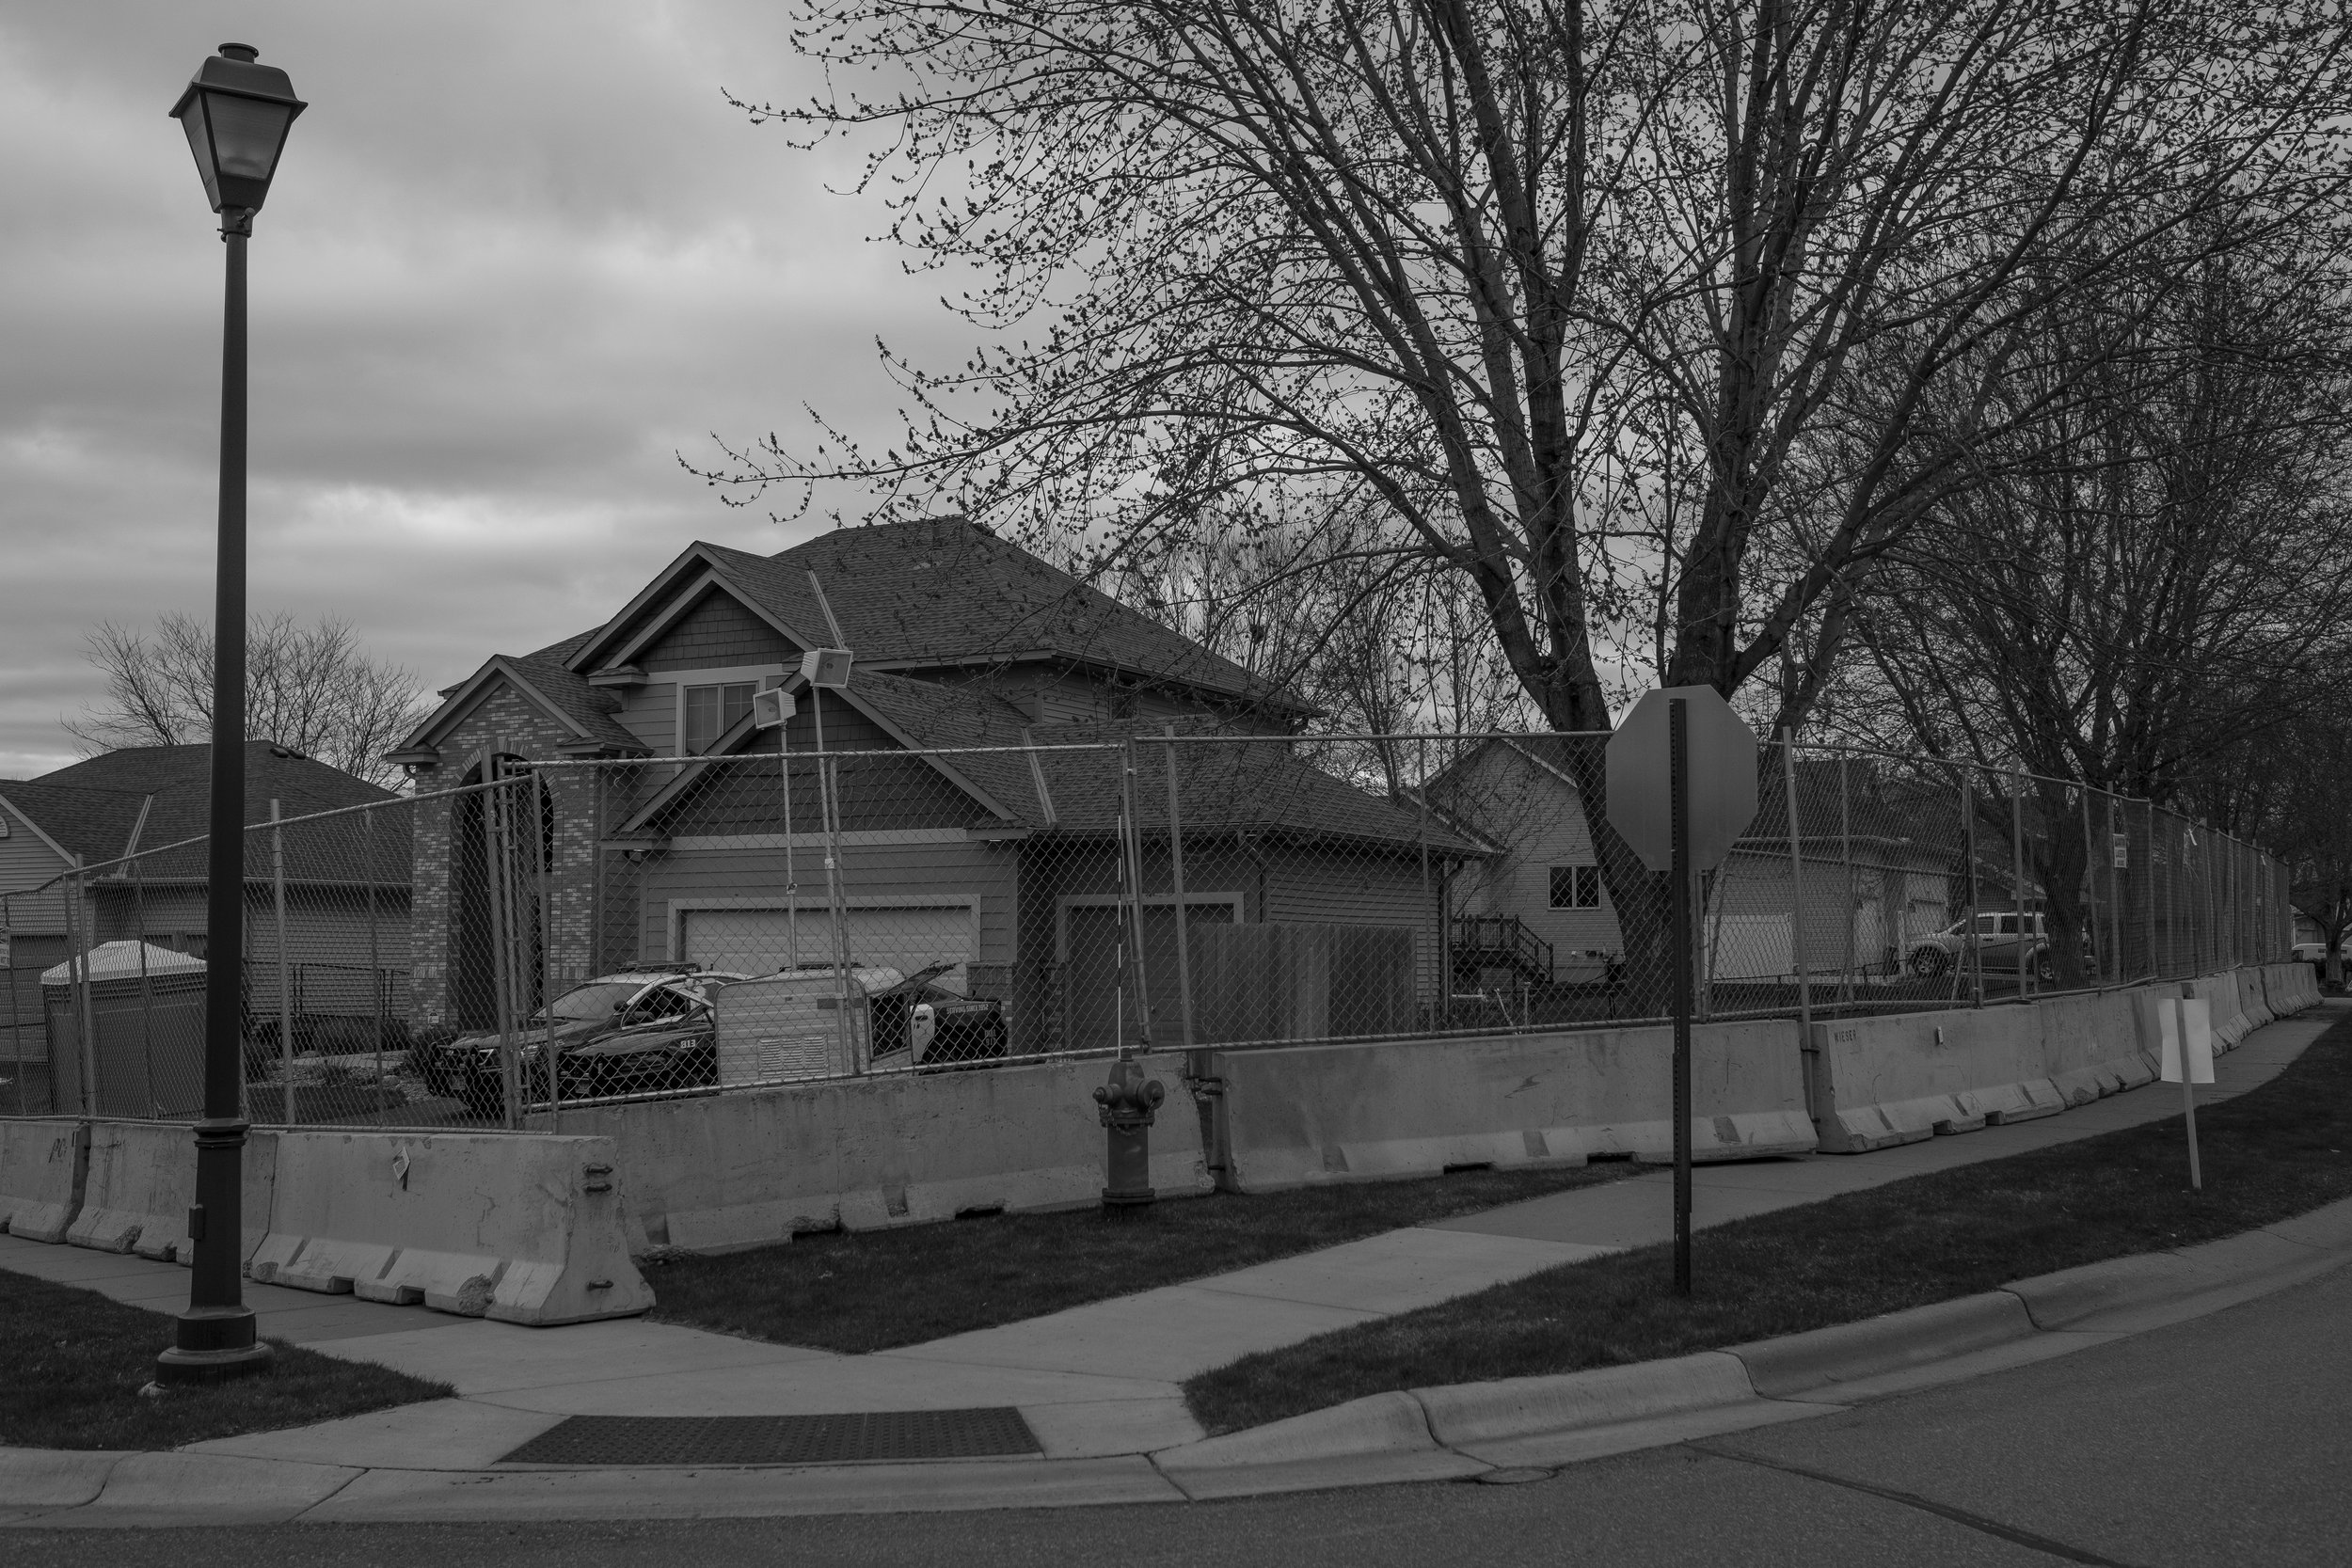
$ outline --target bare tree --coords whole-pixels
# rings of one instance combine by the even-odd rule
[[[329,616],[305,626],[284,614],[253,617],[248,629],[246,736],[274,742],[389,788],[400,784],[400,771],[382,758],[421,717],[425,707],[421,681],[414,672],[369,657],[347,624]],[[163,617],[151,633],[105,623],[86,638],[87,657],[105,680],[105,697],[62,725],[92,753],[127,747],[203,743],[211,740],[214,641],[208,622],[173,612]]]
[[[1491,640],[1480,635],[1485,616],[1462,578],[1420,555],[1378,547],[1384,517],[1302,509],[1276,517],[1212,513],[1163,536],[1152,548],[1126,551],[1104,581],[1109,591],[1320,710],[1311,729],[1319,735],[1384,737],[1410,732],[1474,733],[1540,722]],[[1449,761],[1459,748],[1399,747],[1377,737],[1358,748],[1322,746],[1318,753],[1335,768],[1394,794]]]
[[[903,438],[872,453],[834,428],[732,451],[709,476],[747,495],[848,479],[879,486],[881,516],[955,507],[1033,541],[1087,539],[1137,551],[1209,506],[1281,488],[1379,506],[1392,526],[1368,546],[1458,574],[1483,610],[1482,628],[1546,722],[1562,731],[1609,729],[1615,686],[1598,655],[1628,578],[1648,582],[1661,665],[1631,674],[1738,691],[1937,497],[1970,483],[1963,462],[1907,462],[1929,397],[1962,376],[1995,385],[2050,302],[2090,293],[2201,205],[2296,214],[2338,195],[2331,127],[2352,103],[2343,26],[2192,0],[1328,0],[1293,7],[1201,0],[800,0],[797,44],[848,88],[803,107],[753,109],[815,138],[872,126],[882,134],[866,184],[894,194],[893,237],[923,262],[975,280],[956,306],[990,341],[961,368],[934,372],[883,352],[912,400]],[[1662,942],[1662,889],[1604,826],[1600,860],[1630,944]],[[1696,455],[1663,529],[1648,469],[1661,445]],[[1793,459],[1827,450],[1844,460],[1794,492]],[[1755,579],[1760,543],[1788,536],[1775,580]],[[1597,771],[1579,781],[1595,813],[1606,802]]]
[[[2265,825],[2265,838],[2288,867],[2292,907],[2315,923],[2324,943],[2324,975],[2330,987],[2344,985],[2344,943],[2352,926],[2352,732],[2333,725],[2319,736],[2301,737],[2289,760],[2294,767]]]
[[[2274,734],[2299,725],[2328,690],[2317,674],[2352,657],[2352,558],[2343,549],[2344,497],[2352,481],[2352,336],[2342,326],[2347,289],[2338,242],[2327,234],[2265,259],[2192,254],[2147,277],[2122,280],[2100,300],[2041,316],[2037,355],[2009,370],[1994,403],[2040,405],[2042,417],[1986,438],[1977,406],[1934,405],[1920,422],[1924,446],[1963,448],[1979,482],[1941,502],[1871,566],[1848,618],[1870,662],[1846,679],[1838,720],[1880,744],[1917,748],[1982,764],[1992,782],[2027,771],[2035,875],[2045,890],[2059,970],[2073,979],[2091,828],[2077,784],[2187,807],[2215,827],[2242,833],[2261,818],[2274,777],[2258,764]],[[1992,783],[1979,797],[1997,833],[2009,821],[2008,786]]]

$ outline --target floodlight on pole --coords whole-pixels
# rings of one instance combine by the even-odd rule
[[[779,685],[759,689],[754,695],[753,721],[755,729],[776,729],[779,733],[779,776],[783,808],[787,908],[786,943],[781,971],[793,972],[799,968],[798,948],[797,879],[793,853],[788,721],[797,714],[797,698]]]

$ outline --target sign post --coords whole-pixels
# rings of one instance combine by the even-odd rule
[[[1640,700],[1608,742],[1605,758],[1608,819],[1646,866],[1669,877],[1669,941],[1672,950],[1675,1287],[1677,1295],[1691,1294],[1692,1116],[1691,1023],[1695,978],[1694,895],[1697,878],[1719,865],[1756,815],[1757,804],[1757,743],[1755,736],[1711,687],[1654,689]]]
[[[1676,1293],[1686,1297],[1691,1294],[1690,1220],[1692,1203],[1691,1074],[1691,1022],[1693,978],[1690,847],[1688,712],[1685,699],[1676,698],[1669,702],[1672,917],[1675,954],[1673,1127]]]
[[[2201,1176],[2195,1117],[2194,1085],[2214,1083],[2210,1000],[2196,998],[2160,1002],[2162,1069],[2162,1081],[2181,1083],[2192,1191],[2201,1191]]]

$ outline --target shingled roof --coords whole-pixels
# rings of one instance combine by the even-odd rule
[[[1801,852],[1812,855],[1822,846],[1864,845],[1882,855],[1941,856],[1958,852],[1959,830],[1950,796],[1921,798],[1889,777],[1871,758],[1857,755],[1841,764],[1837,754],[1801,754],[1797,766],[1798,836]],[[1432,780],[1431,794],[1442,809],[1470,824],[1479,816],[1478,802],[1454,786],[1472,762],[1491,746],[1503,746],[1534,761],[1571,791],[1578,764],[1599,768],[1608,734],[1522,734],[1482,742]],[[1789,840],[1788,793],[1785,756],[1775,744],[1758,747],[1758,811],[1737,842],[1742,851],[1784,850]]]
[[[195,744],[127,749],[103,753],[27,782],[0,781],[0,795],[87,866],[114,861],[136,848],[150,849],[204,836],[209,831],[211,746]],[[390,791],[263,739],[246,742],[246,823],[266,821],[273,798],[287,817],[398,800]],[[342,818],[340,826],[298,829],[286,835],[289,879],[296,880],[407,884],[412,849],[406,822],[363,839],[354,818]],[[198,846],[140,858],[140,875],[148,880],[195,879],[205,874],[203,847]],[[271,868],[267,834],[247,834],[247,876],[267,876]]]
[[[597,688],[564,662],[564,657],[593,633],[581,633],[530,655],[494,655],[467,680],[442,690],[443,704],[419,724],[391,758],[395,761],[409,760],[403,754],[444,732],[465,711],[457,700],[498,673],[536,695],[542,707],[574,731],[578,742],[622,754],[644,753],[644,744],[614,717],[622,703],[615,693]]]
[[[88,864],[122,854],[146,797],[141,794],[86,787],[57,786],[43,782],[0,781],[0,796],[56,846]]]
[[[1165,720],[1057,725],[1026,731],[1020,711],[984,690],[862,671],[847,695],[921,750],[945,752],[927,762],[975,795],[969,827],[999,822],[1036,831],[1104,836],[1116,827],[1123,741],[1142,739],[1138,816],[1148,836],[1166,832]],[[1178,764],[1179,807],[1184,833],[1403,847],[1427,843],[1435,854],[1473,855],[1490,852],[1414,808],[1362,790],[1298,758],[1293,738],[1220,733],[1211,721],[1178,721]],[[742,765],[718,762],[690,767],[644,818],[647,828],[663,823],[670,811],[691,812],[697,770],[729,789],[766,787],[768,775],[742,772]],[[746,731],[733,755],[774,755],[776,732]],[[844,790],[856,789],[859,767],[899,768],[898,752],[843,763]]]
[[[1048,659],[1193,688],[1202,692],[1289,712],[1309,711],[1271,683],[1013,545],[961,518],[836,529],[769,557],[698,541],[672,570],[698,558],[748,602],[810,646],[830,641],[824,615],[807,578],[813,570],[862,669],[883,670],[995,664],[1023,659]],[[584,673],[604,657],[605,634],[628,630],[620,617],[596,631],[541,651],[540,657],[559,657]]]

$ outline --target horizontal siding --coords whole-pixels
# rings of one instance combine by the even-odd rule
[[[1531,933],[1552,946],[1556,959],[1581,952],[1622,953],[1623,938],[1605,887],[1598,909],[1551,909],[1549,873],[1553,865],[1597,865],[1597,851],[1576,791],[1565,781],[1508,748],[1494,745],[1456,772],[1440,799],[1506,849],[1502,857],[1470,864],[1457,887],[1456,914],[1518,917]]]
[[[307,1010],[347,1011],[351,994],[364,987],[364,972],[371,966],[370,920],[363,895],[289,889],[282,938],[290,983],[295,986]],[[274,901],[265,895],[248,907],[246,948],[248,1006],[258,1012],[278,1007],[278,973],[280,935]],[[406,972],[409,960],[409,928],[406,899],[380,898],[373,921],[373,967]],[[308,973],[293,974],[294,966],[304,966]]]
[[[0,816],[6,816],[10,832],[0,840],[0,893],[39,886],[69,868],[66,862],[31,832],[8,807],[0,804]],[[48,932],[63,930],[64,904],[61,893],[54,891],[42,894],[17,894],[8,898],[0,925],[12,929]]]
[[[1095,722],[1111,717],[1110,705],[1093,684],[1076,676],[1066,676],[1057,680],[1040,683],[1033,690],[1031,700],[1041,724],[1081,723]]]
[[[923,759],[902,753],[849,757],[835,762],[837,826],[842,832],[884,832],[908,829],[956,829],[991,819],[984,809]],[[787,829],[787,792],[779,759],[771,749],[759,760],[714,765],[650,823],[670,837],[785,832]],[[796,752],[791,760],[789,831],[799,834],[821,831],[818,763],[813,754]]]
[[[1425,895],[1418,860],[1322,851],[1290,851],[1276,855],[1265,883],[1266,919],[1273,922],[1402,927],[1412,931],[1416,993],[1425,1002],[1434,1002],[1438,994],[1441,947],[1438,927],[1435,868]]]
[[[624,705],[615,717],[621,724],[657,755],[676,755],[678,697],[675,682],[656,682],[626,690]]]
[[[40,976],[47,969],[66,960],[69,950],[63,936],[12,935],[8,943],[7,992],[0,995],[0,1056],[10,1061],[47,1061],[47,1032]],[[14,1097],[18,1085],[12,1083],[0,1091],[0,1110],[14,1110]]]

